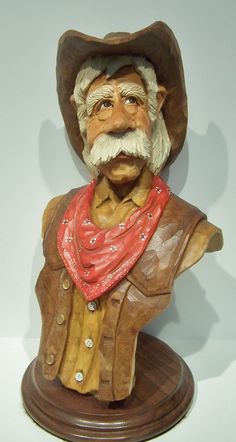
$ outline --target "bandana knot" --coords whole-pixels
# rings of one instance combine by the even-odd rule
[[[97,180],[93,180],[90,184],[78,191],[69,204],[64,215],[58,231],[57,240],[58,250],[68,272],[75,284],[83,292],[86,302],[95,299],[110,290],[125,277],[143,253],[157,227],[160,218],[170,196],[170,190],[164,181],[159,177],[154,176],[150,191],[144,206],[135,210],[128,219],[109,229],[103,229],[95,225],[90,218],[90,206]]]

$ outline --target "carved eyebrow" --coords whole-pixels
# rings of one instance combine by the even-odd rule
[[[90,115],[91,115],[92,112],[95,105],[95,104],[104,99],[109,99],[113,98],[114,94],[114,90],[113,86],[109,85],[103,85],[94,91],[88,96],[87,96],[86,100],[87,114]]]
[[[133,82],[121,82],[118,87],[119,90],[122,97],[130,96],[131,95],[141,99],[141,101],[146,102],[147,100],[147,95],[144,89],[140,86]]]

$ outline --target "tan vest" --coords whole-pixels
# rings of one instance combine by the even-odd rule
[[[105,316],[103,322],[99,349],[100,353],[100,381],[97,395],[98,399],[107,401],[120,400],[128,396],[134,386],[135,360],[135,355],[138,332],[152,319],[159,314],[168,306],[174,279],[188,242],[198,222],[205,217],[198,209],[172,194],[160,220],[159,225],[142,256],[133,268],[121,282],[108,293]],[[74,290],[74,285],[65,268],[57,249],[57,232],[67,206],[78,189],[73,189],[60,201],[45,235],[44,244],[45,265],[40,274],[36,286],[36,290],[42,314],[42,331],[39,354],[44,376],[48,379],[53,379],[57,376],[65,347]]]

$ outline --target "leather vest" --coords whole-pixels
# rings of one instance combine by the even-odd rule
[[[152,319],[159,314],[168,306],[174,279],[188,242],[198,222],[206,216],[193,206],[172,194],[168,203],[162,215],[157,228],[145,251],[137,263],[121,282],[108,293],[105,316],[103,320],[100,342],[100,381],[97,395],[98,399],[107,401],[120,400],[128,396],[134,386],[135,360],[136,342],[139,331]],[[53,216],[45,236],[43,247],[46,262],[39,276],[36,286],[36,291],[42,314],[42,330],[39,355],[44,376],[48,379],[53,379],[57,376],[66,342],[73,297],[74,285],[65,268],[57,249],[57,231],[67,206],[78,189],[74,189],[62,198]]]

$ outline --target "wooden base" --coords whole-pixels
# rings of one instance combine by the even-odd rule
[[[193,380],[190,370],[182,359],[164,343],[159,340],[144,333],[140,333],[138,343],[136,358],[136,383],[132,393],[127,399],[117,402],[102,402],[89,395],[81,395],[74,391],[64,387],[58,379],[54,381],[46,381],[42,375],[39,362],[35,359],[26,370],[22,383],[22,392],[24,405],[28,413],[38,424],[51,433],[71,442],[80,441],[129,441],[136,442],[146,440],[164,432],[176,424],[186,413],[189,408],[193,394]]]

